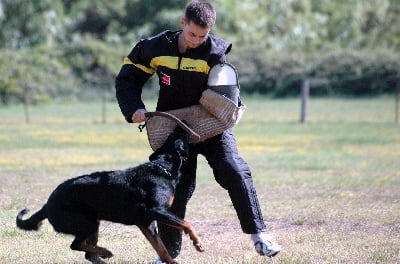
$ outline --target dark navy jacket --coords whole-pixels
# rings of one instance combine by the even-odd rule
[[[122,67],[116,79],[116,94],[119,105],[123,114],[128,122],[132,122],[131,117],[134,112],[138,109],[145,109],[145,106],[141,98],[142,88],[146,81],[155,73],[158,75],[160,90],[156,110],[161,111],[166,111],[185,107],[197,104],[202,92],[206,89],[209,70],[215,65],[220,63],[224,63],[226,59],[226,55],[231,49],[231,44],[219,38],[209,35],[205,42],[197,48],[189,50],[183,54],[180,53],[178,47],[178,36],[182,31],[165,31],[157,35],[140,41],[125,59]]]

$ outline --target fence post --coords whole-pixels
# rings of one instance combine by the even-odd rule
[[[308,104],[310,88],[310,82],[308,78],[304,78],[302,82],[301,95],[301,112],[300,121],[302,124],[306,123],[307,117]]]
[[[108,121],[106,121],[106,116],[107,108],[106,110],[107,98],[107,85],[103,85],[102,103],[101,111],[102,113],[102,119],[101,119],[103,124],[104,124]]]
[[[23,85],[23,93],[24,107],[25,123],[30,125],[29,103],[30,105],[30,88],[28,83],[24,82]]]
[[[399,121],[400,117],[400,112],[399,114],[400,110],[400,80],[398,80],[397,83],[396,99],[395,108],[395,123],[398,124],[399,124],[400,120]]]

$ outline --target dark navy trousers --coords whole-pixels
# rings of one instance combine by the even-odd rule
[[[183,168],[183,175],[181,180],[177,187],[174,202],[169,210],[181,218],[185,218],[186,206],[194,191],[196,186],[196,180],[197,158],[199,154],[204,155],[214,174],[215,179],[223,188],[227,190],[237,214],[243,233],[252,234],[267,230],[266,229],[250,170],[248,164],[239,156],[237,147],[236,140],[231,130],[227,130],[221,134],[199,143],[190,145],[189,157]],[[168,251],[174,259],[180,254],[182,239],[182,231],[176,229],[159,223],[158,227],[160,235]]]

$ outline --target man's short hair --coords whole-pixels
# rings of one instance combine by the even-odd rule
[[[216,12],[213,6],[209,3],[205,1],[197,0],[196,0],[189,2],[186,7],[185,18],[188,22],[192,22],[201,27],[211,27],[215,24],[216,18]]]

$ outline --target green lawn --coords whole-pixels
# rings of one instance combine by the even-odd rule
[[[185,237],[179,263],[400,263],[400,124],[394,124],[394,98],[348,99],[310,99],[307,124],[299,124],[300,100],[272,100],[259,97],[243,98],[248,108],[240,124],[234,128],[240,152],[251,167],[266,222],[283,247],[282,253],[272,260],[256,256],[247,235],[242,234],[234,211],[226,192],[216,184],[204,159],[200,159],[198,171],[198,187],[189,205],[187,217],[197,228],[207,247],[207,252],[198,253],[192,248],[189,239]],[[151,150],[146,141],[146,134],[138,131],[137,124],[126,124],[115,102],[107,104],[106,124],[102,123],[100,103],[53,103],[29,108],[31,124],[26,124],[22,106],[0,107],[0,263],[85,263],[83,254],[69,250],[71,237],[54,233],[47,221],[39,232],[25,233],[15,228],[15,216],[20,209],[27,207],[37,211],[54,187],[65,179],[93,171],[126,168],[146,161]],[[149,263],[156,255],[136,227],[129,227],[103,222],[99,244],[108,247],[115,255],[108,263]],[[149,110],[154,105],[150,101]]]

